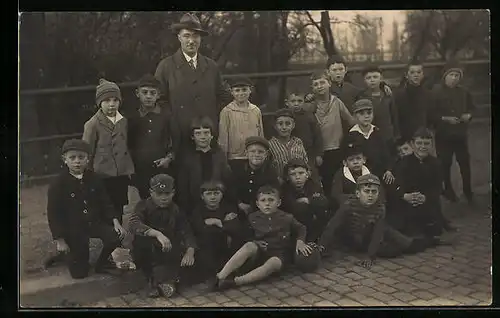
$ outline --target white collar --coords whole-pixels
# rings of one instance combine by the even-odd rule
[[[197,54],[193,57],[191,57],[188,55],[183,51],[182,52],[185,58],[188,63],[192,60],[196,68],[197,64]]]
[[[114,117],[106,116],[113,124],[116,124],[119,120],[123,119],[123,117],[119,111],[117,111],[116,115]]]
[[[366,139],[368,139],[373,132],[375,127],[372,123],[370,129],[366,135],[361,129],[359,126],[359,124],[356,124],[348,131],[353,132],[357,132],[361,133],[364,137]]]
[[[350,170],[347,166],[344,166],[343,169],[343,173],[346,178],[354,183],[356,183],[356,182]],[[362,171],[361,175],[371,174],[368,168],[364,165],[362,167]]]

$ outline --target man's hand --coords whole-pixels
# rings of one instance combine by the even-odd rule
[[[358,264],[363,267],[367,269],[371,268],[372,264],[373,266],[374,261],[371,257],[367,256],[366,256],[362,258]]]
[[[385,172],[383,176],[383,180],[387,183],[385,184],[392,184],[394,182],[395,178],[391,171],[389,171],[389,170]]]
[[[310,93],[306,94],[304,98],[304,102],[308,103],[312,103],[310,102],[314,101],[314,94]]]
[[[240,209],[246,213],[244,214],[248,214],[247,215],[252,212],[251,210],[251,206],[248,204],[243,203],[239,203],[238,205],[239,209]]]
[[[69,246],[67,244],[64,239],[59,239],[57,240],[56,241],[56,248],[59,253],[63,253],[65,254],[69,252],[70,250]]]
[[[169,165],[172,160],[170,156],[166,156],[166,157],[155,160],[154,163],[158,168],[168,168]]]
[[[317,166],[321,166],[323,163],[323,158],[321,156],[317,156],[315,159],[316,163]]]
[[[194,265],[195,260],[194,255],[194,250],[191,246],[190,248],[188,248],[181,261],[181,267],[189,267],[193,265]]]
[[[228,213],[225,217],[224,220],[225,221],[229,221],[234,219],[237,218],[237,214],[233,212]]]
[[[118,221],[117,219],[113,219],[117,221],[115,222],[114,223],[114,229],[115,231],[118,235],[121,241],[122,240],[123,240],[126,234],[126,231]]]
[[[388,96],[392,96],[392,91],[390,87],[390,86],[385,83],[383,83],[383,87],[384,93]]]
[[[158,232],[156,236],[156,238],[161,245],[162,251],[167,251],[167,252],[171,250],[172,246],[171,242],[163,233],[159,232]]]
[[[265,251],[266,250],[267,250],[268,243],[266,241],[258,240],[259,241],[254,241],[255,245],[256,244]]]
[[[222,222],[220,219],[214,218],[209,218],[205,219],[205,224],[210,226],[212,225],[219,226],[217,227],[221,228],[223,227]]]
[[[303,198],[298,198],[296,201],[296,202],[301,203],[309,204],[310,203],[308,198],[306,197],[301,197]]]
[[[465,113],[461,115],[460,119],[462,122],[466,122],[470,121],[471,117],[472,117],[470,113]]]
[[[301,240],[297,240],[296,247],[296,253],[299,254],[299,252],[305,256],[307,256],[311,254],[313,250],[312,247],[306,244]]]
[[[407,202],[411,204],[415,201],[415,193],[406,193],[403,195],[403,199]]]
[[[426,196],[424,194],[420,193],[418,193],[416,197],[416,200],[418,204],[422,204],[425,203],[426,199]]]
[[[460,123],[460,119],[458,117],[450,116],[445,116],[444,115],[443,120],[451,124],[456,124]]]

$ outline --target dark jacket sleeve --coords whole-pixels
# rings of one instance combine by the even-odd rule
[[[204,214],[203,216],[201,210],[198,205],[192,212],[189,218],[189,222],[193,231],[194,235],[198,237],[203,233],[204,225]]]
[[[160,89],[161,93],[160,98],[158,102],[163,108],[170,109],[171,106],[169,102],[169,96],[168,73],[168,61],[167,63],[168,58],[163,58],[159,63],[157,67],[155,72],[155,76],[160,83]]]
[[[58,178],[49,186],[47,198],[47,216],[49,228],[52,234],[52,239],[56,240],[64,237],[64,229],[68,226],[64,222],[64,213],[62,205],[61,196],[61,186]]]
[[[333,179],[332,187],[331,192],[331,196],[336,203],[339,204],[346,200],[346,196],[344,195],[343,186],[343,170],[341,167],[336,173]]]
[[[328,200],[324,194],[323,190],[320,184],[315,181],[311,180],[311,187],[312,189],[311,194],[308,198],[311,206],[315,207],[316,208],[324,209],[328,208],[329,205]]]
[[[311,113],[307,115],[311,130],[313,138],[313,147],[314,157],[321,156],[322,158],[324,152],[323,145],[323,139],[321,131],[319,124],[315,115]],[[313,164],[315,163],[310,163]]]
[[[335,213],[326,226],[320,239],[319,244],[326,247],[330,244],[336,235],[338,229],[344,222],[349,210],[350,206],[346,202],[341,202],[340,207]]]
[[[389,105],[391,113],[393,127],[394,135],[395,139],[397,139],[401,136],[400,132],[399,121],[399,113],[398,108],[393,97],[389,97]]]
[[[371,239],[368,247],[368,251],[367,253],[370,258],[375,258],[376,255],[379,249],[381,242],[383,238],[383,235],[385,223],[384,218],[379,218],[381,219],[378,219],[374,226],[372,233]]]
[[[421,191],[425,196],[434,201],[439,200],[440,194],[441,196],[442,184],[442,174],[438,159],[433,158],[432,163],[432,172],[430,175],[432,176],[432,180],[429,180],[428,187],[427,185],[426,189],[422,189]]]
[[[187,218],[186,214],[181,211],[178,211],[177,215],[176,224],[177,229],[186,247],[187,248],[191,247],[192,248],[196,248],[197,246],[195,238],[192,230]]]
[[[305,242],[307,231],[305,226],[294,218],[293,216],[289,216],[291,217],[291,226],[292,232],[296,234],[297,241],[300,240],[304,242]]]
[[[143,200],[138,203],[137,204],[134,210],[131,214],[129,220],[129,227],[133,234],[140,235],[144,236],[146,232],[152,228],[144,223],[144,215],[146,211],[146,202],[147,201]]]
[[[94,179],[96,189],[96,193],[99,197],[99,202],[100,206],[99,207],[103,217],[106,221],[111,222],[115,218],[119,220],[121,216],[117,214],[119,213],[114,206],[107,192],[103,182],[101,178],[97,176],[94,176],[95,180]]]
[[[475,111],[476,107],[474,102],[473,99],[472,95],[469,90],[465,90],[466,102],[466,112],[471,114]]]

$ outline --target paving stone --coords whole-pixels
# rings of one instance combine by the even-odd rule
[[[239,297],[234,299],[234,301],[244,306],[254,303],[255,301],[254,299],[250,297],[245,295],[246,296]]]
[[[364,305],[367,306],[385,306],[385,303],[382,302],[378,300],[371,298],[368,298],[364,299],[359,301],[359,302]]]
[[[481,292],[477,292],[469,295],[469,297],[476,299],[480,301],[491,301],[492,296],[491,295],[491,294]]]
[[[376,280],[371,278],[368,278],[361,280],[358,282],[362,285],[360,286],[365,286],[372,287],[379,284],[379,283],[375,281]]]
[[[351,288],[357,293],[363,294],[364,295],[368,295],[372,294],[376,292],[376,290],[370,287],[361,285],[362,286],[355,286]]]
[[[136,297],[136,298],[130,301],[129,306],[132,307],[151,307],[153,303],[152,300],[152,299],[145,297]]]
[[[322,287],[315,285],[311,285],[313,286],[305,287],[304,289],[309,292],[315,294],[317,294],[326,290],[324,287]]]
[[[427,290],[435,287],[437,286],[431,283],[425,282],[418,282],[418,281],[416,282],[411,283],[417,287],[417,288],[423,290]]]
[[[407,292],[396,292],[390,295],[397,299],[407,303],[408,302],[416,299],[416,297],[411,294]]]
[[[358,293],[359,292],[355,292],[351,293],[344,295],[349,298],[358,302],[360,302],[362,300],[369,298],[369,297],[364,294]]]
[[[306,303],[309,304],[313,304],[322,300],[323,299],[311,293],[306,293],[308,294],[300,295],[302,296],[298,297]]]
[[[467,295],[474,291],[473,290],[473,289],[467,287],[461,286],[456,286],[449,288],[451,289],[453,293],[457,293],[461,295]]]
[[[233,301],[230,302],[227,302],[222,304],[223,307],[241,307],[243,306],[238,303]]]
[[[293,283],[286,281],[278,281],[272,284],[277,288],[284,289],[289,288],[293,286]]]
[[[208,307],[217,308],[221,307],[220,306],[220,304],[218,303],[212,302],[208,302],[210,303],[206,303],[198,306],[206,308]]]
[[[342,285],[345,285],[350,287],[354,286],[358,286],[360,285],[360,281],[356,281],[350,278],[342,278],[338,280],[335,283]]]
[[[188,299],[184,298],[185,297],[177,296],[179,297],[174,297],[170,299],[170,302],[177,306],[180,306],[188,303],[189,302]]]
[[[196,305],[200,305],[211,302],[207,297],[203,296],[198,296],[190,298],[190,302]]]
[[[478,300],[470,297],[459,294],[454,294],[456,293],[449,295],[449,298],[453,300],[458,302],[459,305],[464,306],[472,306],[478,303]]]
[[[247,296],[244,293],[238,290],[232,289],[234,290],[228,290],[224,292],[224,295],[234,300],[235,299],[240,297]]]
[[[441,287],[436,287],[428,290],[430,292],[434,294],[438,297],[446,298],[448,295],[452,294],[452,291],[449,289],[448,289]]]
[[[377,292],[370,295],[370,296],[385,303],[386,303],[395,299],[396,298],[392,297],[393,296],[382,292]]]
[[[304,301],[296,297],[290,297],[283,299],[283,301],[291,306],[300,306],[304,304]]]
[[[280,300],[276,298],[269,297],[265,296],[267,297],[261,297],[257,299],[258,302],[264,304],[268,306],[276,306],[281,303],[281,300]]]
[[[285,298],[290,296],[290,295],[282,290],[281,290],[277,288],[272,288],[266,291],[268,295],[273,297],[279,299]]]
[[[207,295],[208,298],[213,301],[217,303],[223,303],[231,301],[231,299],[224,295],[220,293],[215,293],[211,295]]]
[[[397,270],[401,268],[402,268],[402,266],[389,261],[386,261],[382,264],[381,265],[387,269],[393,270]]]
[[[304,294],[308,292],[307,291],[300,287],[296,286],[292,286],[292,287],[286,289],[286,293],[287,293],[292,296],[299,296]]]
[[[419,273],[415,275],[414,274],[414,279],[424,282],[431,282],[435,280],[436,278],[434,276],[424,273]]]
[[[251,303],[245,306],[249,307],[268,307],[264,304],[260,303]]]
[[[322,279],[323,277],[323,276],[316,273],[306,273],[302,275],[304,279],[308,281],[312,281],[318,279]]]
[[[298,281],[294,283],[296,285],[302,288],[304,288],[314,286],[314,284],[312,282],[304,280],[300,280],[302,281]]]
[[[122,298],[118,296],[119,297],[114,297],[106,299],[107,308],[108,307],[126,307],[127,305],[127,304]]]
[[[351,299],[347,298],[343,298],[336,301],[334,302],[340,306],[345,307],[360,307],[364,306],[360,303]]]
[[[345,278],[349,278],[356,281],[357,280],[363,279],[363,276],[360,275],[354,272],[350,272],[342,276]]]
[[[418,289],[417,287],[411,284],[405,283],[398,283],[393,285],[391,285],[395,288],[402,291],[408,292],[412,293],[411,292]]]
[[[336,281],[343,278],[345,274],[343,274],[343,275],[332,272],[328,273],[322,276],[322,277],[326,278],[330,280]]]
[[[329,286],[336,285],[335,282],[333,282],[323,278],[324,279],[315,280],[311,282],[316,285],[321,287],[325,287],[328,288]]]
[[[400,274],[398,273],[397,272],[393,270],[386,269],[382,272],[378,274],[380,274],[380,277],[392,278],[397,276]]]
[[[314,304],[315,307],[334,307],[338,306],[338,305],[332,302],[325,300],[321,300],[323,301],[320,301]]]
[[[436,297],[436,295],[427,291],[423,290],[418,290],[411,292],[412,295],[420,299],[427,301],[432,299]]]
[[[426,307],[431,306],[431,303],[425,300],[417,299],[418,300],[411,301],[409,304],[412,306],[422,307]]]
[[[256,288],[250,285],[242,285],[244,286],[239,286],[237,289],[242,292],[244,292],[252,289],[254,288]]]
[[[392,285],[398,283],[398,281],[392,278],[388,277],[384,277],[376,279],[377,282],[389,285]]]
[[[196,290],[191,288],[187,288],[180,291],[179,294],[186,298],[190,298],[195,297],[200,295],[200,292]]]
[[[491,285],[479,284],[475,283],[468,286],[469,287],[479,292],[491,292]]]
[[[130,294],[125,294],[120,296],[125,303],[128,304],[129,304],[134,300],[138,298],[138,295],[135,293],[128,293]]]
[[[395,299],[394,299],[387,302],[387,305],[393,307],[405,307],[409,306],[409,304],[399,300]]]
[[[262,290],[258,289],[254,289],[256,288],[252,289],[244,292],[247,294],[247,295],[253,298],[263,297],[266,296],[266,292],[265,294]]]
[[[429,301],[430,304],[431,302],[431,306],[455,306],[459,304],[460,303],[451,299],[445,298],[438,297],[440,298],[436,298]]]
[[[454,283],[446,280],[440,279],[435,279],[432,283],[437,286],[445,288],[447,288],[451,287],[455,285]]]
[[[317,294],[318,296],[323,298],[328,301],[332,301],[332,302],[342,298],[342,296],[335,292],[329,291],[325,291],[318,294]]]
[[[328,287],[328,289],[335,292],[340,294],[344,294],[352,292],[353,290],[352,288],[346,285],[338,284],[334,285],[332,285]]]
[[[413,275],[417,273],[417,271],[409,268],[403,268],[396,271],[398,272],[398,273],[402,275],[409,276]]]
[[[395,292],[398,290],[388,285],[381,283],[380,283],[375,285],[371,287],[378,291],[386,294],[390,294]]]

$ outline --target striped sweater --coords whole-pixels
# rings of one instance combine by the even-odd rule
[[[275,168],[278,175],[280,176],[283,174],[283,170],[286,164],[292,159],[301,159],[308,164],[308,157],[302,141],[301,139],[296,137],[292,136],[288,142],[284,143],[275,137],[272,137],[269,141],[270,147],[270,151],[272,155],[273,160],[273,164]]]

